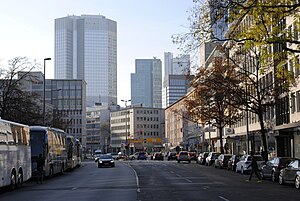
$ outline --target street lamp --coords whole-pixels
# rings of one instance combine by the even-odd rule
[[[44,58],[44,80],[43,85],[44,83],[43,90],[43,124],[45,127],[45,100],[46,102],[45,95],[45,75],[46,71],[45,73],[46,60],[51,60],[51,58]]]
[[[126,152],[127,155],[127,150],[126,146],[127,148],[128,138],[127,140],[128,136],[128,117],[129,111],[127,111],[127,102],[131,102],[131,100],[122,100],[120,101],[125,102],[126,114],[126,123],[125,121],[126,125],[126,131],[125,138],[125,142],[126,148],[125,146]]]

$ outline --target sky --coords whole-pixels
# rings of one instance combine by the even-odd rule
[[[193,0],[8,0],[0,0],[0,66],[7,66],[7,61],[18,56],[25,56],[31,59],[35,59],[41,64],[43,64],[43,59],[49,57],[53,59],[46,62],[46,79],[54,79],[54,19],[71,15],[77,15],[79,16],[83,14],[102,15],[117,22],[117,43],[118,89],[118,104],[122,105],[121,99],[130,100],[130,74],[135,72],[135,59],[149,59],[156,57],[162,61],[162,66],[164,63],[164,52],[172,52],[174,57],[179,55],[178,45],[172,43],[171,35],[188,32],[188,23],[189,11],[194,5]]]

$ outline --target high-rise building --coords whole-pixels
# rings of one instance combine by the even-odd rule
[[[135,59],[135,73],[131,73],[131,104],[134,105],[141,104],[145,107],[162,108],[162,96],[161,98],[162,90],[162,64],[160,59],[155,58],[153,59]]]
[[[96,102],[105,105],[117,104],[117,24],[115,21],[108,19],[101,15],[82,15],[80,16],[71,16],[55,19],[55,79],[81,79],[86,81],[87,85],[86,92],[87,106],[93,106]]]
[[[188,55],[181,55],[183,56],[173,58],[173,54],[170,52],[165,52],[164,55],[164,77],[163,81],[162,98],[162,107],[165,108],[174,103],[185,95],[186,95],[189,86],[189,80],[187,80],[187,75],[190,69],[190,56]]]

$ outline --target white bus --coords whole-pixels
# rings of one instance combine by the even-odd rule
[[[63,174],[67,165],[66,139],[66,135],[64,131],[59,129],[52,128],[39,126],[31,126],[30,129],[31,156],[32,168],[32,176],[38,176],[37,165],[37,160],[40,154],[43,157],[44,161],[43,173],[45,177],[51,177],[55,174]]]
[[[30,139],[29,126],[5,120],[0,119],[0,187],[6,186],[10,186],[11,190],[22,185],[22,183],[30,179],[32,174],[31,167],[31,152]]]
[[[68,170],[72,170],[81,165],[81,161],[82,149],[81,145],[78,139],[75,139],[74,136],[69,135],[66,137],[66,141],[67,159],[67,168]]]

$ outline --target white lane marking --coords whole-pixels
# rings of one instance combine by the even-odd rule
[[[221,196],[218,196],[219,198],[225,201],[231,201]]]
[[[171,171],[169,172],[173,174],[175,172]]]
[[[139,180],[137,173],[133,167],[128,163],[128,165],[133,171],[135,175],[137,187],[137,192],[140,193],[140,189]]]
[[[191,183],[193,182],[189,179],[186,178],[184,179],[190,183]]]
[[[176,175],[176,176],[181,177],[183,177],[181,175],[177,174]]]

